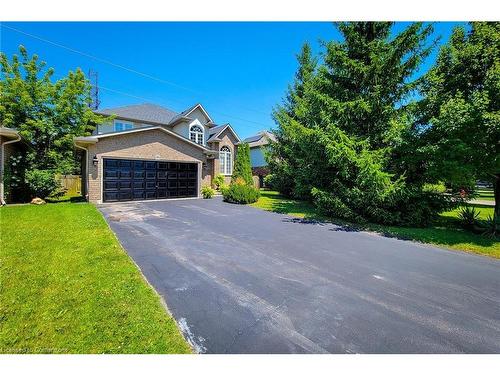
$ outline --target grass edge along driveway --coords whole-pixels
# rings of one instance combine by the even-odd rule
[[[464,251],[500,259],[500,242],[495,239],[465,231],[459,227],[459,221],[457,217],[458,209],[441,214],[439,221],[432,226],[427,228],[396,227],[373,224],[358,226],[339,220],[328,218],[318,214],[313,204],[309,202],[291,199],[281,196],[277,191],[261,190],[261,198],[251,206],[270,211],[307,219],[332,222],[341,225],[347,225],[355,229],[372,231],[385,235],[430,244],[449,249]],[[476,207],[480,212],[480,218],[485,219],[489,213],[493,216],[493,207],[483,207]]]
[[[97,209],[91,204],[58,203],[41,206],[24,205],[0,208],[1,241],[0,266],[0,353],[191,353],[191,349],[182,336],[174,320],[165,309],[159,296],[145,280],[137,267],[127,255]]]

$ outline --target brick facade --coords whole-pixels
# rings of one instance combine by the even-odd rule
[[[236,145],[238,141],[230,129],[226,129],[219,135],[220,141],[212,143],[212,149],[219,151],[223,146],[227,146],[231,150],[233,167],[236,156],[237,149]],[[219,164],[219,159],[217,159],[214,164],[215,164],[214,169],[214,177],[220,173]],[[231,182],[231,176],[225,176],[225,183],[228,184]]]
[[[157,129],[138,133],[132,133],[116,135],[109,137],[100,138],[97,143],[89,145],[87,148],[88,155],[87,166],[85,175],[86,179],[88,199],[90,202],[99,203],[102,201],[102,175],[103,163],[102,159],[107,157],[111,158],[138,159],[170,161],[175,161],[194,162],[198,163],[199,177],[198,190],[203,185],[210,185],[212,180],[215,165],[217,169],[217,162],[212,159],[207,158],[202,149],[188,142],[184,141]],[[95,155],[98,160],[97,167],[93,165],[93,159]]]

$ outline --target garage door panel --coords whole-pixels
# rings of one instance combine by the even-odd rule
[[[119,177],[120,179],[127,178],[131,178],[132,176],[132,171],[130,170],[120,170],[119,173]]]
[[[118,187],[119,183],[116,179],[116,181],[105,181],[104,184],[104,190],[118,190]]]
[[[118,192],[105,192],[104,195],[103,200],[106,201],[111,202],[120,200],[118,198]]]
[[[119,160],[110,159],[106,159],[105,158],[104,163],[105,168],[118,168],[119,166]]]
[[[115,170],[107,169],[105,169],[104,177],[107,179],[118,179],[119,177],[119,171]]]
[[[145,199],[146,195],[144,190],[134,190],[133,193],[133,198],[137,200],[140,200]]]
[[[138,181],[134,180],[133,183],[133,189],[136,190],[144,190],[145,188],[145,181]]]
[[[134,164],[134,170],[138,170],[143,169],[145,168],[145,164],[144,161],[134,161],[133,166]]]
[[[119,201],[153,199],[162,199],[184,197],[197,197],[197,163],[168,162],[109,159],[104,159],[103,184],[103,200],[107,202]]]
[[[146,199],[156,199],[156,191],[146,191],[145,194]]]
[[[130,189],[131,191],[132,187],[132,182],[131,180],[127,180],[125,181],[119,181],[119,189],[121,190]]]
[[[144,179],[145,175],[145,171],[143,170],[134,170],[134,179]]]

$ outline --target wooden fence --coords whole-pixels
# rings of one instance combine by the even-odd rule
[[[77,175],[59,175],[56,177],[58,181],[60,181],[62,187],[66,190],[65,195],[70,196],[74,196],[81,195],[82,189],[82,185],[81,176]]]

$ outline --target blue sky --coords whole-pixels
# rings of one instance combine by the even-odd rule
[[[208,22],[203,23],[101,22],[78,23],[42,22],[38,23],[8,22],[3,24],[44,39],[157,78],[162,82],[128,71],[3,27],[0,30],[0,49],[11,57],[22,43],[30,54],[35,53],[50,66],[55,68],[57,78],[78,67],[86,72],[91,68],[99,73],[101,108],[111,107],[144,102],[152,102],[180,111],[200,101],[218,124],[230,122],[242,138],[275,126],[271,116],[272,108],[281,101],[288,85],[292,80],[297,66],[295,56],[305,41],[309,41],[316,52],[320,51],[320,40],[339,39],[339,35],[331,23],[316,22],[236,23]],[[456,23],[436,23],[434,36],[441,36],[441,44],[447,41]],[[437,51],[422,66],[421,72],[426,71],[435,59]],[[397,23],[393,31],[402,30],[408,23]]]

